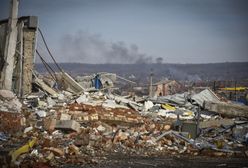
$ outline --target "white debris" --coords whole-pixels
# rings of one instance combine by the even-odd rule
[[[37,110],[36,113],[39,117],[46,117],[47,113],[43,110]]]
[[[26,128],[25,127],[24,134],[31,131],[32,129],[33,131],[33,127],[31,126]]]
[[[97,128],[97,129],[99,132],[103,132],[107,129],[101,125],[100,124]]]
[[[52,106],[56,105],[56,103],[51,97],[47,97],[47,103],[49,108],[54,107]]]
[[[144,103],[144,107],[143,107],[145,111],[147,111],[154,106],[153,102],[149,101],[147,101]]]
[[[162,116],[168,118],[173,118],[173,119],[177,118],[177,115],[173,112],[172,112],[169,110],[160,109],[158,113],[157,114],[157,115]]]
[[[88,102],[88,99],[86,95],[82,95],[76,99],[76,102],[79,104],[83,103]]]
[[[58,96],[58,100],[64,100],[65,98],[64,94],[61,94],[61,93],[56,96]]]
[[[107,100],[103,102],[102,107],[105,108],[124,108],[128,109],[128,107],[123,105],[115,104],[117,103],[113,100],[111,100],[107,99]]]
[[[0,100],[0,109],[1,111],[10,112],[21,112],[22,105],[19,100],[15,97],[14,99],[10,100]]]

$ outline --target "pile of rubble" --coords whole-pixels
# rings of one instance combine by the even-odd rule
[[[229,156],[246,157],[248,154],[247,146],[248,142],[248,123],[247,119],[248,107],[239,105],[230,106],[237,111],[233,114],[232,118],[230,118],[230,111],[222,109],[219,104],[223,103],[219,99],[211,90],[207,89],[199,93],[190,93],[179,94],[155,98],[151,99],[134,96],[129,96],[123,97],[106,92],[96,91],[73,94],[67,91],[60,92],[51,96],[43,93],[34,94],[28,96],[20,103],[14,94],[9,91],[3,90],[0,91],[0,119],[1,117],[0,148],[1,152],[0,159],[1,165],[12,165],[29,167],[34,166],[61,167],[61,165],[90,164],[98,164],[104,161],[109,153],[117,153],[119,152],[130,155],[142,155],[146,156],[167,155],[176,155],[185,154],[192,155]],[[216,105],[220,107],[214,109],[209,102]],[[207,110],[211,108],[213,112]]]

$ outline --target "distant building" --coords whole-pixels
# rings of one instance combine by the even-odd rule
[[[183,85],[178,82],[174,80],[163,80],[159,82],[154,84],[155,88],[155,96],[165,96],[174,94],[179,92],[182,91],[183,87]]]

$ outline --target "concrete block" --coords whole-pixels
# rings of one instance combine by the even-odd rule
[[[62,113],[60,117],[60,120],[71,120],[71,115]]]
[[[44,129],[50,132],[51,132],[55,129],[56,123],[56,119],[46,119],[42,120],[44,121]]]
[[[77,122],[73,120],[60,120],[56,122],[56,127],[54,128],[64,130],[66,130],[64,131],[69,130],[79,132],[80,128],[80,124]]]

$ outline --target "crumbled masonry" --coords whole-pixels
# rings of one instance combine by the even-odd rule
[[[128,98],[97,90],[89,92],[85,91],[79,93],[64,91],[57,91],[49,95],[49,91],[44,94],[40,93],[27,96],[25,99],[18,100],[12,92],[0,90],[0,118],[1,122],[0,145],[0,150],[6,152],[1,152],[0,161],[1,165],[17,166],[18,165],[31,167],[38,163],[48,165],[51,167],[59,167],[63,164],[69,164],[92,165],[99,164],[105,160],[105,156],[112,153],[121,153],[129,155],[155,156],[172,155],[206,156],[229,157],[247,157],[248,131],[248,122],[245,116],[232,113],[236,116],[229,117],[229,110],[225,108],[227,116],[224,110],[212,112],[204,110],[204,106],[205,102],[224,103],[210,90],[208,89],[190,96],[185,93],[159,97],[155,99],[129,96]],[[231,110],[233,111],[236,106],[232,106]],[[13,104],[22,104],[17,106]]]

